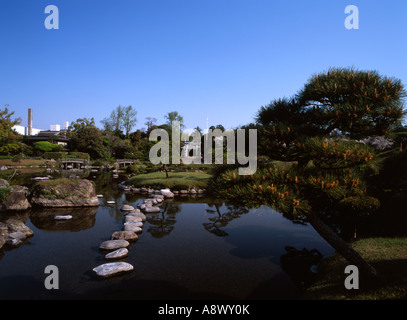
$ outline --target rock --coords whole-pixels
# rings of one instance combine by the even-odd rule
[[[109,260],[114,259],[119,259],[127,256],[128,254],[128,249],[124,248],[119,248],[121,249],[118,249],[105,255],[105,258]]]
[[[180,190],[180,194],[188,194],[188,190]]]
[[[27,199],[28,189],[29,188],[22,186],[15,185],[8,188],[10,190],[6,197],[6,199],[1,205],[1,210],[4,211],[20,211],[29,209],[31,206]],[[3,184],[4,186],[4,181]]]
[[[146,221],[146,217],[143,213],[139,212],[132,212],[127,215],[125,216],[129,216],[140,217],[142,222]]]
[[[137,222],[134,223],[132,222],[128,222],[124,223],[124,231],[130,231],[135,233],[142,232],[142,229],[140,225],[139,226]]]
[[[102,242],[102,243],[99,248],[105,250],[115,250],[120,248],[124,248],[129,246],[129,242],[126,240],[109,240]]]
[[[98,276],[103,277],[107,277],[119,274],[124,272],[128,272],[133,270],[134,269],[132,265],[128,263],[124,262],[111,262],[113,263],[109,263],[103,264],[97,267],[93,268],[93,270]]]
[[[112,200],[108,200],[107,203],[108,204],[113,204],[116,202]]]
[[[3,179],[0,179],[0,188],[6,188],[10,187],[10,186],[7,180]]]
[[[142,227],[142,218],[138,216],[131,216],[127,215],[126,217],[125,215],[125,222],[139,222],[141,225]]]
[[[169,190],[171,189],[161,189],[160,191],[162,195],[166,198],[173,198],[174,196],[174,194]]]
[[[86,179],[60,179],[56,180],[38,182],[34,187],[31,202],[34,205],[45,207],[72,207],[95,206],[99,206],[99,201],[96,195],[94,184],[90,181]]]
[[[10,233],[4,237],[6,244],[13,247],[16,247],[22,244],[23,242],[27,237],[23,232],[22,232],[16,231],[18,232],[14,232]]]
[[[8,228],[7,224],[6,224],[2,222],[0,222],[0,237],[3,236],[7,235],[8,233]]]
[[[133,211],[134,209],[134,207],[126,204],[124,204],[121,208],[122,211]]]
[[[111,239],[112,240],[120,240],[133,241],[138,239],[138,235],[134,232],[132,231],[126,230],[124,231],[117,231],[112,234]]]
[[[22,232],[23,233],[28,237],[33,235],[33,231],[21,221],[16,219],[11,219],[11,218],[5,221],[5,223],[8,228],[8,233],[18,232]]]
[[[57,215],[59,216],[55,216],[54,219],[57,220],[68,220],[72,219],[72,216],[70,215]]]
[[[6,242],[5,237],[4,236],[0,236],[0,249],[3,247]]]
[[[150,206],[152,207],[145,207],[143,210],[144,213],[158,213],[160,212],[160,208],[158,207],[154,207]]]
[[[191,194],[195,194],[198,192],[194,189],[192,189],[188,192]]]
[[[103,198],[103,195],[102,194],[98,194],[97,197],[99,198]]]

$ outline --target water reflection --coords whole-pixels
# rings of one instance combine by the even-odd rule
[[[309,250],[305,248],[301,250],[288,246],[284,249],[288,252],[281,256],[281,267],[290,277],[297,286],[302,290],[304,290],[310,286],[316,279],[316,266],[319,264],[323,257],[323,256],[316,248]]]
[[[146,231],[151,234],[154,238],[161,238],[165,236],[170,234],[174,229],[176,221],[176,214],[181,211],[181,204],[175,202],[165,201],[161,206],[161,212],[156,214],[146,214],[147,218],[147,221],[150,225]]]
[[[88,229],[92,228],[95,223],[95,219],[98,208],[96,207],[90,207],[88,208],[63,208],[41,209],[36,209],[32,210],[31,214],[30,219],[33,225],[39,229],[53,231],[79,231]],[[58,221],[60,220],[55,220],[55,216],[59,216],[60,215],[62,216],[67,215],[71,215],[73,219]]]
[[[247,208],[239,206],[231,205],[226,205],[226,212],[221,213],[219,208],[224,204],[215,203],[208,203],[208,207],[215,209],[205,209],[206,213],[213,215],[208,218],[209,222],[203,223],[204,228],[209,232],[217,236],[222,237],[228,236],[228,233],[222,229],[228,225],[232,221],[240,217],[241,215],[250,212]]]

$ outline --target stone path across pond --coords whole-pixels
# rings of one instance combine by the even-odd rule
[[[138,240],[138,233],[142,232],[142,228],[146,219],[146,215],[144,214],[161,212],[158,206],[163,202],[165,198],[171,198],[175,195],[168,189],[162,189],[160,193],[156,192],[150,196],[150,198],[145,199],[138,204],[136,208],[128,204],[124,204],[121,209],[124,219],[123,230],[113,232],[110,239],[102,242],[99,248],[102,251],[110,251],[105,256],[105,260],[112,260],[121,259],[127,257],[129,252],[128,248],[132,242]],[[92,269],[98,276],[104,278],[133,271],[133,267],[131,264],[121,261],[109,262],[98,266]]]

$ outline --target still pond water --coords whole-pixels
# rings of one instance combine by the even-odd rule
[[[99,174],[89,176],[90,180],[95,180],[98,194],[103,194],[98,208],[84,209],[33,210],[19,216],[33,231],[35,235],[18,248],[0,251],[0,299],[226,299],[300,299],[302,289],[312,278],[316,263],[323,257],[331,255],[334,250],[310,225],[288,219],[268,207],[249,210],[232,206],[222,202],[216,203],[207,198],[175,198],[162,203],[160,214],[148,215],[138,240],[130,245],[128,257],[119,260],[133,264],[133,272],[106,279],[98,278],[91,269],[108,261],[99,247],[102,241],[109,240],[112,233],[123,229],[123,215],[120,209],[123,204],[137,205],[143,198],[139,195],[131,194],[117,190],[116,185],[124,179],[111,179],[111,175]],[[59,290],[47,290],[43,284],[48,274],[44,273],[46,265],[56,265],[59,270]],[[72,214],[73,220],[55,222],[54,215]],[[114,205],[107,204],[106,200],[116,200]]]

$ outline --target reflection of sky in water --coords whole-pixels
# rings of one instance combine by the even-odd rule
[[[123,227],[122,215],[119,209],[123,203],[135,205],[140,197],[107,190],[95,215],[87,215],[87,224],[81,227],[69,228],[54,227],[49,219],[42,217],[45,224],[41,225],[41,218],[28,220],[27,224],[34,232],[34,236],[19,248],[6,251],[0,261],[0,299],[15,298],[46,298],[71,297],[84,299],[93,297],[112,298],[165,298],[169,299],[186,298],[214,298],[218,297],[235,298],[297,298],[298,290],[289,276],[280,266],[280,259],[286,252],[285,246],[310,250],[315,248],[324,255],[330,254],[334,251],[311,227],[294,223],[269,208],[262,208],[246,212],[233,209],[224,205],[216,206],[194,200],[184,203],[175,200],[161,204],[161,213],[148,217],[138,241],[130,246],[128,258],[122,259],[135,267],[132,273],[108,279],[97,279],[91,270],[96,266],[106,262],[104,255],[98,248],[101,242],[109,239],[111,234]],[[60,268],[60,290],[52,292],[45,290],[43,283],[45,278],[44,269],[50,263]],[[106,205],[106,200],[116,200],[115,205]],[[80,215],[81,209],[77,209],[76,215]]]

